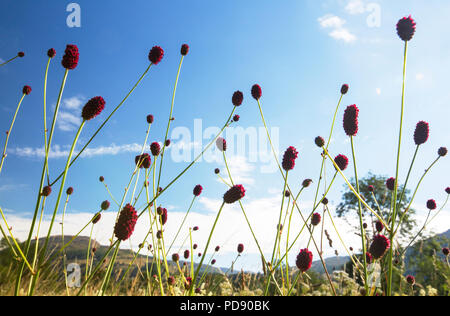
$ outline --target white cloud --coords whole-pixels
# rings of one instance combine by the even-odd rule
[[[322,28],[342,28],[343,26],[346,22],[345,20],[337,16],[333,15],[326,15],[324,16],[319,18],[318,20]]]
[[[342,40],[348,43],[353,42],[358,38],[353,34],[346,28],[343,26],[347,23],[345,20],[339,17],[334,15],[329,14],[322,17],[318,18],[318,21],[321,27],[325,29],[332,29],[329,36],[337,40]]]
[[[234,182],[236,183],[243,184],[251,185],[255,183],[255,179],[252,176],[256,167],[252,164],[250,164],[245,156],[230,156],[232,157],[227,157],[227,161],[230,172]],[[223,169],[222,175],[225,180],[230,184],[229,176],[228,178],[228,173],[226,170],[225,165],[226,164],[222,163]],[[218,179],[219,183],[222,180]]]
[[[354,15],[361,14],[365,12],[365,5],[362,0],[350,0],[345,8],[346,12],[352,15]]]
[[[76,96],[74,97],[73,97],[65,99],[62,100],[62,106],[67,109],[73,110],[77,110],[81,109],[81,107],[84,101],[84,97],[80,96]]]
[[[348,43],[352,42],[356,40],[356,36],[351,33],[350,32],[348,29],[344,28],[339,28],[341,29],[336,29],[332,31],[329,35],[333,38],[337,40],[342,40]]]
[[[75,115],[69,112],[64,112],[62,111],[58,114],[57,125],[60,130],[68,132],[77,130],[81,123],[82,123],[81,116],[79,115]]]

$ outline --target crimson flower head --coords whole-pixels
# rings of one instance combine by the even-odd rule
[[[355,105],[352,105],[348,106],[344,113],[344,117],[343,124],[345,132],[348,136],[356,136],[356,135],[358,131],[358,120],[359,110],[357,106]]]
[[[372,255],[368,252],[366,252],[366,260],[367,264],[371,264],[373,260],[373,259]]]
[[[234,123],[235,122],[239,122],[240,118],[240,116],[239,115],[235,115],[233,118]]]
[[[245,195],[245,190],[243,186],[241,185],[236,185],[231,188],[225,193],[223,198],[225,203],[230,204],[232,204],[238,201],[244,197]]]
[[[450,187],[447,187],[445,190],[446,193],[449,194],[450,194]]]
[[[84,120],[88,121],[96,117],[97,116],[104,110],[106,102],[105,101],[100,95],[89,100],[83,108],[82,113],[82,115],[81,115]]]
[[[325,141],[323,137],[318,136],[318,137],[315,138],[315,144],[320,148],[321,148],[325,145]]]
[[[189,45],[187,44],[183,44],[181,47],[181,55],[186,56],[188,54],[189,50]]]
[[[304,273],[310,269],[312,264],[313,256],[312,252],[311,252],[307,249],[302,249],[298,255],[296,261],[296,265],[300,271]]]
[[[243,253],[244,249],[244,245],[243,244],[239,244],[237,248],[237,250],[239,254]]]
[[[295,165],[295,161],[298,157],[298,152],[295,147],[290,146],[285,152],[282,163],[282,166],[285,171],[289,171],[294,169]]]
[[[56,55],[56,50],[53,48],[52,48],[48,50],[47,55],[49,58],[54,58]]]
[[[374,186],[373,185],[369,185],[368,187],[368,191],[370,192],[374,192]]]
[[[151,115],[148,115],[146,119],[147,119],[148,124],[152,124],[154,121],[154,116],[150,114]]]
[[[383,231],[384,227],[384,226],[381,221],[376,221],[375,225],[377,232],[381,233]]]
[[[334,160],[336,164],[342,172],[343,171],[348,167],[349,162],[348,158],[344,155],[337,155]]]
[[[216,145],[219,150],[223,152],[227,150],[227,143],[225,139],[221,137],[219,137],[216,141]]]
[[[374,259],[378,259],[382,258],[389,249],[390,247],[390,240],[383,235],[376,235],[373,240],[372,243],[369,248],[369,252],[370,252]]]
[[[347,84],[343,84],[341,88],[341,94],[343,95],[347,94],[349,89],[349,85]]]
[[[110,205],[110,202],[106,200],[102,202],[101,205],[101,209],[105,211],[108,209],[109,209]]]
[[[144,154],[136,156],[135,159],[135,164],[140,168],[149,169],[151,165],[151,159],[149,154],[145,153]]]
[[[321,220],[321,215],[318,213],[314,213],[312,216],[311,220],[311,224],[314,226],[316,226],[320,224]]]
[[[179,255],[176,253],[172,255],[172,261],[177,262],[179,261]]]
[[[124,241],[130,238],[134,231],[135,227],[138,217],[137,213],[133,206],[128,203],[122,210],[116,223],[114,229],[114,234],[119,240]]]
[[[42,191],[42,196],[47,197],[51,194],[52,190],[51,186],[45,186]]]
[[[32,89],[30,86],[26,85],[25,87],[24,85],[22,92],[24,93],[22,94],[29,95],[31,93]]]
[[[448,151],[446,147],[441,147],[440,149],[439,147],[438,154],[439,156],[443,157],[447,155]]]
[[[190,257],[190,251],[189,250],[185,250],[184,254],[184,258],[187,259]]]
[[[325,205],[326,205],[330,202],[329,201],[325,196],[322,200],[322,204]]]
[[[176,281],[176,280],[173,276],[169,276],[168,279],[168,284],[172,286],[175,285]]]
[[[195,245],[194,243],[193,248],[195,251],[198,247],[198,245],[196,244]]]
[[[406,278],[408,284],[413,285],[415,284],[415,277],[411,275],[408,275]]]
[[[436,201],[432,199],[431,199],[427,201],[427,208],[430,210],[435,210],[437,208]]]
[[[199,196],[200,196],[203,190],[203,187],[201,185],[197,185],[196,187],[195,185],[193,192],[194,196],[198,197]]]
[[[186,277],[185,279],[185,283],[184,285],[186,290],[189,290],[191,288],[192,282],[192,278],[190,277]]]
[[[310,185],[313,181],[312,179],[306,179],[302,182],[302,186],[305,188],[309,187]]]
[[[391,177],[392,178],[387,179],[386,183],[386,187],[389,189],[387,190],[394,191],[395,187],[395,182],[396,182],[395,178]]]
[[[397,24],[397,33],[400,38],[404,41],[410,41],[413,37],[415,33],[416,29],[416,25],[415,21],[411,18],[411,14],[409,17],[405,17],[400,20]]]
[[[198,231],[199,229],[198,225],[197,227],[196,225],[194,228],[193,226],[193,231]]]
[[[22,52],[18,52],[18,56],[22,58],[23,57],[25,56],[25,53],[21,51]]]
[[[99,179],[100,182],[104,182],[104,177],[102,176],[100,176]]]
[[[160,154],[161,148],[159,143],[157,142],[153,142],[150,146],[150,148],[152,155],[156,157],[157,156]]]
[[[214,265],[216,263],[216,259],[214,259],[211,261],[211,265]]]
[[[216,246],[215,251],[216,252],[218,252],[220,250],[220,246]]]
[[[214,174],[220,174],[220,169],[218,168],[216,168],[214,172],[216,173]],[[450,194],[450,193],[449,192],[449,194]]]
[[[67,196],[68,195],[72,195],[74,190],[73,187],[69,187],[66,191]]]
[[[420,145],[425,143],[428,140],[429,136],[429,125],[428,123],[424,121],[421,121],[417,123],[416,128],[414,134],[414,140],[416,145]]]
[[[240,91],[235,91],[232,97],[232,102],[234,106],[240,106],[242,104],[244,97],[243,93]]]
[[[289,198],[291,196],[291,192],[288,190],[286,190],[284,194],[286,198]]]
[[[442,249],[442,253],[446,256],[449,256],[450,251],[448,247],[446,247]]]
[[[99,222],[101,218],[101,213],[96,213],[93,218],[92,221],[93,224],[95,224]]]
[[[259,100],[260,99],[262,95],[262,91],[261,87],[257,84],[253,85],[253,86],[251,90],[251,93],[253,97],[255,100]]]
[[[63,57],[62,62],[63,67],[69,70],[72,70],[76,68],[78,64],[79,60],[79,54],[78,47],[75,45],[67,45],[66,48],[65,53]]]
[[[154,46],[150,51],[148,57],[151,63],[155,65],[156,65],[162,60],[164,55],[164,51],[161,47],[157,46]]]
[[[161,224],[164,225],[167,223],[168,217],[168,212],[166,208],[162,208],[161,220]]]
[[[168,138],[165,142],[165,147],[169,147],[171,144],[171,140],[169,139]]]

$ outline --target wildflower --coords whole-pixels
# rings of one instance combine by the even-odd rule
[[[369,185],[368,187],[368,191],[370,192],[374,192],[374,186],[373,185]]]
[[[51,194],[52,190],[51,186],[45,186],[42,191],[42,196],[47,197]]]
[[[171,140],[169,139],[168,138],[165,142],[165,147],[169,147],[171,143]]]
[[[115,235],[119,240],[124,241],[130,238],[134,231],[136,223],[138,218],[137,213],[133,206],[128,203],[122,210],[117,221],[115,225],[114,232]]]
[[[194,188],[193,192],[194,196],[198,197],[199,196],[200,196],[203,190],[203,187],[200,185],[196,185]]]
[[[445,190],[446,193],[449,194],[450,194],[450,187],[447,187]]]
[[[235,122],[239,122],[240,118],[240,116],[239,115],[235,115],[233,118],[234,123]]]
[[[431,199],[427,201],[427,208],[430,210],[435,210],[437,208],[436,201],[432,199]]]
[[[18,57],[22,58],[23,57],[25,56],[25,53],[21,51],[22,52],[18,52]]]
[[[395,188],[395,180],[396,182],[395,178],[391,177],[392,178],[387,179],[386,184],[386,188],[387,186],[388,190],[393,191]]]
[[[92,250],[92,251],[94,254],[97,250],[97,248],[93,247]]]
[[[168,217],[168,212],[166,208],[163,208],[163,211],[161,217],[161,224],[164,225],[167,223]]]
[[[150,146],[150,148],[151,152],[154,157],[158,156],[160,154],[161,148],[158,142],[153,142]]]
[[[220,169],[218,168],[216,168],[214,172],[216,173],[214,174],[219,174],[220,173]]]
[[[416,145],[420,145],[425,143],[428,140],[429,136],[429,125],[428,123],[424,121],[421,121],[417,123],[416,128],[414,134],[414,140]]]
[[[310,184],[314,181],[311,179],[305,179],[302,184],[303,187],[306,188],[310,186]]]
[[[78,64],[79,60],[79,54],[78,47],[75,45],[67,45],[66,47],[65,54],[63,57],[62,62],[62,66],[67,69],[72,70],[76,68]]]
[[[223,152],[227,150],[227,144],[225,139],[221,137],[219,137],[216,141],[217,148],[221,151]]]
[[[315,144],[320,148],[321,148],[325,145],[325,141],[323,137],[318,136],[318,137],[315,138]]]
[[[214,265],[216,263],[216,259],[214,259],[211,261],[211,265]]]
[[[154,46],[150,51],[148,57],[151,63],[155,65],[156,65],[162,60],[164,55],[164,51],[161,47],[157,46]]]
[[[383,231],[384,227],[384,225],[380,222],[382,221],[376,221],[375,226],[378,233],[379,231],[379,233]]]
[[[187,259],[190,257],[190,251],[189,250],[185,250],[184,254],[184,258]]]
[[[220,250],[220,246],[216,246],[215,251],[216,252],[218,252]]]
[[[181,55],[186,56],[188,54],[189,50],[189,45],[187,44],[183,44],[181,47]]]
[[[162,239],[163,234],[162,236],[163,233],[162,230],[159,230],[156,235],[157,239]]]
[[[291,192],[288,190],[286,190],[284,194],[285,196],[285,197],[289,198],[291,196]]]
[[[343,124],[345,132],[348,136],[356,136],[356,135],[358,131],[358,118],[359,110],[357,106],[355,105],[352,105],[348,106],[346,110],[345,109]]]
[[[443,157],[447,155],[448,151],[446,147],[441,147],[440,149],[439,147],[438,154],[439,156]]]
[[[329,201],[325,196],[322,200],[322,204],[325,205],[326,205],[330,202]]]
[[[349,89],[349,85],[347,84],[343,84],[341,88],[341,94],[343,95],[347,94]]]
[[[344,155],[337,155],[334,160],[336,164],[342,172],[343,171],[348,167],[349,159]]]
[[[193,248],[195,251],[198,247],[198,245],[196,244],[195,245],[194,243]]]
[[[251,92],[251,93],[254,99],[258,100],[260,99],[262,95],[262,91],[261,87],[257,84],[256,84],[252,87]]]
[[[105,107],[105,102],[103,98],[99,96],[97,96],[88,101],[85,106],[84,106],[82,111],[82,115],[81,115],[84,120],[88,121],[94,118],[100,114],[103,110]]]
[[[367,264],[371,264],[373,260],[373,259],[372,255],[368,252],[366,252],[366,260]]]
[[[387,238],[383,235],[376,235],[373,240],[372,243],[369,248],[369,252],[370,252],[374,259],[378,259],[382,258],[390,247],[390,242],[388,238]]]
[[[244,245],[243,244],[239,244],[237,248],[238,253],[241,254],[244,250]]]
[[[176,281],[174,277],[173,276],[169,276],[168,279],[168,284],[172,286],[175,285]]]
[[[196,288],[195,291],[196,294],[200,294],[201,293],[201,289],[200,288]]]
[[[450,251],[448,247],[446,247],[442,249],[442,253],[446,256],[449,256]]]
[[[198,257],[201,257],[202,255],[202,253],[198,253]]]
[[[188,290],[191,288],[192,280],[192,278],[190,277],[186,277],[185,285],[185,289]]]
[[[102,176],[100,176],[99,179],[100,182],[104,182],[104,177]]]
[[[311,220],[311,224],[314,226],[316,226],[320,224],[321,220],[321,215],[318,213],[314,213],[312,216]]]
[[[151,159],[149,154],[145,153],[144,154],[136,156],[135,159],[135,164],[140,168],[142,168],[149,169],[151,165]]]
[[[105,211],[108,209],[109,209],[110,205],[110,202],[106,200],[102,202],[101,205],[101,209]]]
[[[296,261],[296,265],[300,271],[304,273],[310,269],[312,264],[313,256],[312,252],[311,252],[307,249],[302,249],[297,257]]]
[[[411,18],[411,14],[409,17],[405,17],[399,20],[397,24],[397,33],[400,38],[404,41],[410,41],[413,37],[416,30],[416,25],[415,21]]]
[[[99,222],[101,218],[101,213],[96,213],[93,218],[92,221],[93,224],[95,224]]]
[[[66,192],[67,195],[72,195],[74,190],[73,187],[69,187]]]
[[[47,55],[49,58],[54,58],[56,55],[56,50],[53,48],[52,48],[48,50]]]
[[[179,255],[175,253],[175,254],[172,255],[172,261],[177,262],[179,261]]]
[[[368,226],[367,223],[363,223],[363,228],[366,229],[367,229]]]
[[[413,285],[415,284],[415,277],[411,275],[408,275],[406,278],[408,284]]]
[[[295,161],[298,157],[298,153],[296,149],[295,148],[291,146],[286,151],[283,158],[282,165],[282,166],[285,171],[289,171],[294,169],[295,165]]]
[[[193,226],[193,231],[198,231],[199,229],[198,225],[197,227],[196,225],[194,228]]]
[[[147,119],[148,124],[152,124],[154,121],[154,116],[153,115],[149,115],[148,114]]]
[[[241,185],[235,185],[224,194],[224,202],[228,204],[232,204],[238,201],[244,197],[245,195],[245,190],[243,186]]]
[[[232,97],[232,102],[234,106],[240,106],[242,104],[244,96],[242,92],[240,91],[235,91]]]
[[[32,89],[30,86],[26,85],[25,87],[24,85],[22,92],[24,93],[22,94],[29,95],[31,93]]]

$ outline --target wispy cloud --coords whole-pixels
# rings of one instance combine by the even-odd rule
[[[318,18],[318,21],[321,27],[325,29],[331,29],[328,35],[336,40],[341,40],[348,43],[356,41],[357,37],[353,34],[346,28],[343,26],[347,23],[345,20],[335,15],[329,14]]]
[[[254,173],[256,166],[248,162],[248,159],[244,156],[232,156],[228,158],[227,157],[227,161],[230,172],[234,182],[237,183],[251,185],[255,183],[255,178],[251,175]],[[229,178],[225,176],[228,173],[224,173],[224,177],[230,184]],[[225,165],[223,162],[222,166],[225,167]],[[218,181],[222,181],[219,178]]]
[[[350,14],[352,15],[363,14],[365,11],[365,7],[366,9],[364,2],[361,0],[350,0],[345,8],[345,11]]]
[[[81,116],[81,108],[85,99],[83,96],[74,96],[74,97],[63,99],[61,102],[61,109],[58,115],[57,126],[61,131],[68,132],[75,131],[80,125],[82,121]]]

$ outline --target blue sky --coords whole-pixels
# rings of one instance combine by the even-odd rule
[[[426,166],[434,159],[439,146],[449,146],[449,92],[446,79],[450,63],[450,47],[446,32],[449,4],[445,1],[377,1],[339,0],[271,1],[267,0],[215,1],[77,1],[81,8],[81,28],[69,28],[66,24],[68,1],[20,1],[4,0],[0,12],[0,59],[6,60],[23,50],[26,56],[0,68],[0,127],[7,130],[24,84],[32,85],[34,91],[24,101],[8,146],[9,154],[0,181],[0,204],[8,213],[19,237],[27,232],[27,221],[33,209],[43,159],[37,154],[43,145],[42,122],[43,79],[47,50],[53,46],[58,53],[51,65],[48,90],[48,106],[54,106],[64,70],[59,64],[66,44],[76,44],[80,50],[79,68],[70,72],[64,95],[60,118],[53,143],[55,152],[63,152],[50,160],[51,178],[61,171],[65,162],[64,152],[71,143],[79,120],[80,108],[90,97],[102,95],[107,103],[105,113],[85,126],[79,143],[85,142],[111,111],[121,100],[148,65],[148,50],[155,45],[163,46],[165,53],[163,61],[152,69],[139,87],[91,145],[91,156],[79,160],[70,171],[67,183],[76,189],[67,211],[72,215],[74,233],[79,218],[88,218],[108,196],[97,177],[103,175],[116,198],[120,197],[132,171],[137,144],[142,144],[147,126],[145,116],[151,113],[156,117],[150,136],[150,141],[162,141],[169,112],[173,86],[180,57],[179,50],[182,43],[188,43],[191,49],[184,61],[176,97],[173,128],[184,127],[194,131],[194,119],[202,119],[203,128],[221,126],[231,110],[231,95],[236,90],[244,91],[245,101],[238,111],[243,129],[262,127],[256,104],[250,95],[250,87],[257,82],[263,87],[262,103],[269,126],[279,128],[279,151],[295,145],[300,153],[296,169],[290,176],[292,186],[297,187],[304,178],[317,178],[320,166],[320,155],[312,140],[318,135],[327,136],[341,83],[349,83],[350,91],[343,101],[330,152],[351,155],[350,145],[341,127],[344,106],[356,103],[360,109],[360,131],[356,140],[359,174],[394,175],[400,100],[403,44],[396,35],[395,24],[403,16],[412,14],[417,22],[417,32],[410,44],[401,179],[405,178],[414,147],[412,136],[416,122],[427,120],[431,127],[430,140],[422,147],[410,182],[415,184]],[[192,188],[199,183],[205,188],[202,198],[195,206],[194,220],[203,221],[207,233],[218,202],[226,189],[212,172],[220,164],[204,162],[197,165],[158,202],[168,206],[174,221],[179,219],[192,199]],[[260,218],[277,217],[282,183],[278,173],[260,173],[261,164],[246,161],[247,151],[238,155],[230,155],[232,173],[239,175],[247,190],[246,202],[255,226],[261,225],[261,237],[271,244]],[[223,231],[217,232],[217,243],[224,244],[223,265],[228,264],[238,240],[248,243],[248,265],[256,264],[250,255],[256,251],[239,210],[232,208],[224,216]],[[450,174],[448,159],[443,159],[425,180],[416,200],[420,217],[427,199],[434,198],[440,203],[445,199],[444,188],[450,184],[444,174]],[[162,186],[187,165],[167,159]],[[344,182],[339,179],[329,195],[333,205],[339,204]],[[448,207],[434,228],[438,231],[448,230]],[[367,21],[374,16],[374,7],[381,17],[374,27]],[[112,229],[106,225],[97,232],[99,240]],[[312,189],[304,197],[305,206],[314,198]],[[137,236],[131,244],[140,243]],[[205,236],[199,235],[199,245]]]

